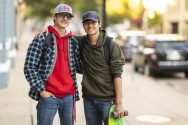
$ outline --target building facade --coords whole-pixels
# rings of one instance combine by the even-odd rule
[[[166,11],[164,15],[163,26],[163,32],[166,33],[170,33],[179,34],[185,36],[187,39],[188,37],[188,0],[174,0],[173,2],[169,4]]]

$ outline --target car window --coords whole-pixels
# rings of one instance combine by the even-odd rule
[[[144,40],[144,36],[127,36],[127,41],[132,45],[133,45],[137,46],[140,42]]]
[[[162,41],[164,42],[159,42],[156,44],[156,48],[159,49],[165,49],[163,50],[168,49],[174,49],[178,50],[187,49],[188,47],[188,42],[182,41],[173,42],[171,41]]]

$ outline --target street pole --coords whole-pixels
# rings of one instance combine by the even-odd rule
[[[102,24],[102,28],[105,29],[107,25],[107,21],[106,12],[106,0],[103,0],[102,7],[102,22],[103,20]]]

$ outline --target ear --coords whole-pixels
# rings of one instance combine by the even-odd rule
[[[54,15],[53,18],[54,21],[56,19],[56,15]]]
[[[99,27],[101,27],[101,23],[99,22],[98,21]]]

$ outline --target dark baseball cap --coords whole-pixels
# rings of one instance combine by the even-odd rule
[[[100,21],[100,19],[97,13],[98,12],[93,11],[89,11],[85,13],[84,13],[82,17],[82,23],[86,21],[87,20]]]

